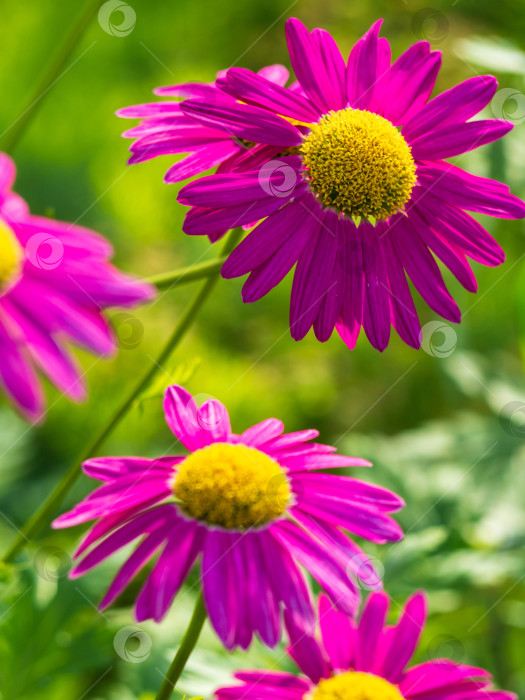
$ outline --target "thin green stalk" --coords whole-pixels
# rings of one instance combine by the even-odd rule
[[[18,143],[23,133],[43,103],[45,97],[53,86],[59,80],[67,61],[73,52],[100,6],[100,0],[88,0],[85,7],[62,46],[38,84],[36,89],[26,108],[19,117],[4,134],[8,133],[4,142],[2,150],[10,153]]]
[[[159,690],[156,696],[155,700],[169,700],[190,656],[196,645],[207,616],[201,591],[198,597],[190,623],[179,648],[174,658]]]
[[[97,436],[73,463],[49,497],[27,522],[20,531],[3,558],[4,563],[11,562],[19,551],[36,535],[48,525],[63,500],[82,473],[79,466],[82,462],[95,455],[108,437],[121,421],[131,408],[136,400],[143,392],[177,347],[195,321],[199,311],[209,296],[218,280],[220,266],[214,275],[208,278],[194,297],[180,318],[171,336],[153,363],[122,403],[116,410],[108,422]],[[228,254],[235,246],[242,235],[242,229],[233,230],[225,243],[223,253]]]
[[[171,272],[160,274],[149,278],[148,281],[160,290],[164,290],[183,285],[199,279],[211,276],[219,272],[226,259],[226,255],[211,261],[207,261],[199,264],[175,270]]]

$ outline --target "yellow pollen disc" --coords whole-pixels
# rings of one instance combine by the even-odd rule
[[[23,251],[12,229],[0,218],[0,293],[20,274],[22,266],[23,256]]]
[[[291,500],[291,491],[285,472],[277,462],[259,450],[242,444],[215,443],[191,453],[179,466],[173,489],[180,506],[186,514],[200,521],[229,530],[245,530],[263,525],[283,515]]]
[[[412,189],[416,182],[416,168],[410,148],[398,129],[386,119],[370,111],[349,108],[325,114],[318,123],[311,125],[311,131],[305,138],[301,150],[304,165],[308,170],[312,190],[324,206],[334,208],[350,216],[383,220],[402,210],[410,197]]]
[[[361,672],[347,672],[328,679],[321,680],[312,696],[312,700],[404,700],[398,688],[381,677],[372,674]]]

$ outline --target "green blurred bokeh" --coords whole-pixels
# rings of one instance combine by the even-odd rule
[[[397,603],[419,586],[429,590],[430,621],[418,654],[421,661],[441,655],[490,669],[501,687],[525,694],[523,651],[525,636],[524,386],[521,355],[525,316],[525,281],[523,223],[486,219],[484,223],[506,250],[508,260],[498,269],[475,268],[480,290],[474,297],[445,275],[464,317],[460,326],[435,332],[424,351],[409,350],[396,336],[381,355],[362,337],[351,353],[336,335],[323,345],[311,337],[296,344],[288,334],[289,279],[256,305],[241,304],[241,280],[221,281],[188,338],[163,370],[162,377],[188,377],[187,387],[202,399],[213,395],[228,405],[236,432],[271,415],[283,419],[289,431],[317,426],[324,441],[374,461],[375,469],[358,475],[396,489],[408,502],[399,518],[408,534],[405,543],[371,550],[385,571],[385,584]],[[145,277],[216,256],[204,239],[185,237],[180,230],[185,211],[176,201],[177,187],[164,185],[161,178],[174,159],[167,157],[127,168],[127,145],[119,134],[129,125],[113,115],[121,107],[151,100],[153,87],[191,80],[211,81],[218,70],[235,64],[254,69],[277,61],[289,65],[284,38],[284,20],[291,15],[332,32],[345,53],[379,16],[396,55],[417,39],[426,38],[444,54],[438,92],[477,73],[496,73],[501,87],[514,92],[495,115],[513,120],[517,127],[502,143],[483,148],[462,159],[462,167],[507,181],[517,195],[525,195],[525,79],[525,7],[522,1],[431,0],[371,0],[365,4],[340,0],[269,0],[259,3],[204,0],[132,1],[137,24],[127,36],[111,36],[94,20],[13,153],[18,167],[17,191],[27,199],[34,213],[80,223],[103,233],[113,242],[118,266]],[[162,625],[140,625],[145,634],[119,631],[134,625],[130,606],[133,590],[103,616],[94,609],[117,566],[115,559],[78,582],[65,578],[79,530],[45,534],[0,575],[0,697],[4,699],[152,699],[189,617],[193,593],[189,586]],[[0,539],[6,546],[19,526],[39,505],[92,434],[97,431],[167,337],[193,291],[189,285],[160,295],[154,303],[133,313],[141,340],[108,362],[79,353],[90,388],[89,402],[74,407],[48,385],[49,412],[44,427],[30,428],[3,402],[0,407]],[[41,74],[75,23],[81,3],[2,3],[0,133],[4,139],[30,102]],[[257,643],[247,654],[226,654],[208,628],[182,682],[185,693],[206,696],[236,668],[263,664],[289,669],[281,649],[270,652]],[[135,407],[104,447],[104,454],[157,455],[171,448],[171,436],[164,423],[159,398],[151,395]],[[130,326],[115,312],[115,325],[125,347]],[[69,505],[93,485],[82,479],[68,501]],[[438,319],[419,303],[422,324]],[[441,342],[450,343],[442,358]],[[119,640],[129,634],[125,650]]]

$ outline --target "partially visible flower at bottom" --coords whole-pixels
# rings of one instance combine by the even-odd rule
[[[384,593],[370,594],[359,620],[353,620],[335,610],[323,595],[319,601],[319,637],[315,626],[301,627],[286,612],[286,625],[290,640],[288,652],[302,672],[299,676],[281,672],[257,670],[236,673],[239,684],[217,690],[215,700],[272,700],[277,697],[293,700],[518,700],[513,693],[493,690],[490,674],[483,669],[456,663],[446,659],[436,659],[407,668],[418,644],[426,619],[426,597],[421,591],[408,599],[396,626],[385,626],[389,605],[389,597]]]
[[[282,607],[303,623],[313,623],[314,617],[310,591],[300,566],[311,574],[343,613],[353,615],[361,598],[358,580],[365,566],[369,583],[372,566],[364,553],[348,536],[344,530],[379,544],[402,538],[400,526],[386,514],[401,509],[403,500],[386,490],[350,477],[315,472],[320,469],[371,465],[366,460],[335,454],[335,447],[309,442],[319,434],[315,429],[285,434],[282,422],[272,417],[238,434],[232,432],[227,411],[219,401],[209,399],[199,409],[191,395],[180,386],[170,386],[165,393],[164,408],[167,425],[190,452],[189,456],[169,456],[151,460],[137,457],[110,457],[91,459],[83,465],[86,475],[106,482],[70,511],[54,521],[54,527],[70,527],[92,520],[97,521],[82,542],[75,556],[85,555],[71,573],[72,578],[85,573],[119,549],[140,538],[140,542],[119,571],[100,606],[105,607],[113,601],[147,562],[160,553],[137,599],[135,609],[137,622],[150,618],[161,621],[200,554],[201,579],[205,605],[215,631],[227,648],[248,647],[255,632],[270,647],[280,640]]]
[[[111,355],[117,348],[115,334],[101,312],[112,306],[129,307],[153,298],[156,290],[150,284],[122,273],[111,264],[112,248],[108,241],[93,231],[78,226],[31,214],[25,201],[11,190],[16,171],[13,161],[5,154],[0,153],[0,385],[28,420],[43,419],[45,401],[36,370],[41,370],[58,389],[69,398],[76,401],[84,400],[86,392],[81,371],[65,344],[70,343],[81,346],[98,355]]]

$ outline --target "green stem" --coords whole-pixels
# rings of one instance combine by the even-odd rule
[[[189,283],[196,280],[211,276],[219,272],[226,259],[226,256],[195,265],[175,270],[170,272],[157,275],[149,278],[148,281],[152,284],[156,286],[158,290],[164,290]]]
[[[2,150],[9,153],[14,149],[25,130],[43,103],[44,98],[62,75],[64,66],[82,37],[100,6],[100,0],[88,0],[85,8],[54,59],[43,76],[26,108],[19,117],[4,133],[10,132],[6,138]]]
[[[117,409],[103,429],[74,462],[49,497],[27,522],[20,531],[3,558],[4,563],[11,562],[20,550],[49,523],[60,504],[73,486],[81,474],[79,464],[96,454],[105,441],[132,407],[135,401],[142,393],[180,343],[194,322],[201,308],[213,289],[219,277],[220,265],[215,274],[207,279],[181,316],[171,336],[151,366],[139,381],[131,392]],[[228,254],[235,246],[242,235],[242,229],[233,230],[225,243],[223,253]]]
[[[169,700],[191,654],[195,647],[207,616],[201,591],[198,597],[190,623],[181,644],[174,658],[159,690],[156,696],[155,700]]]

